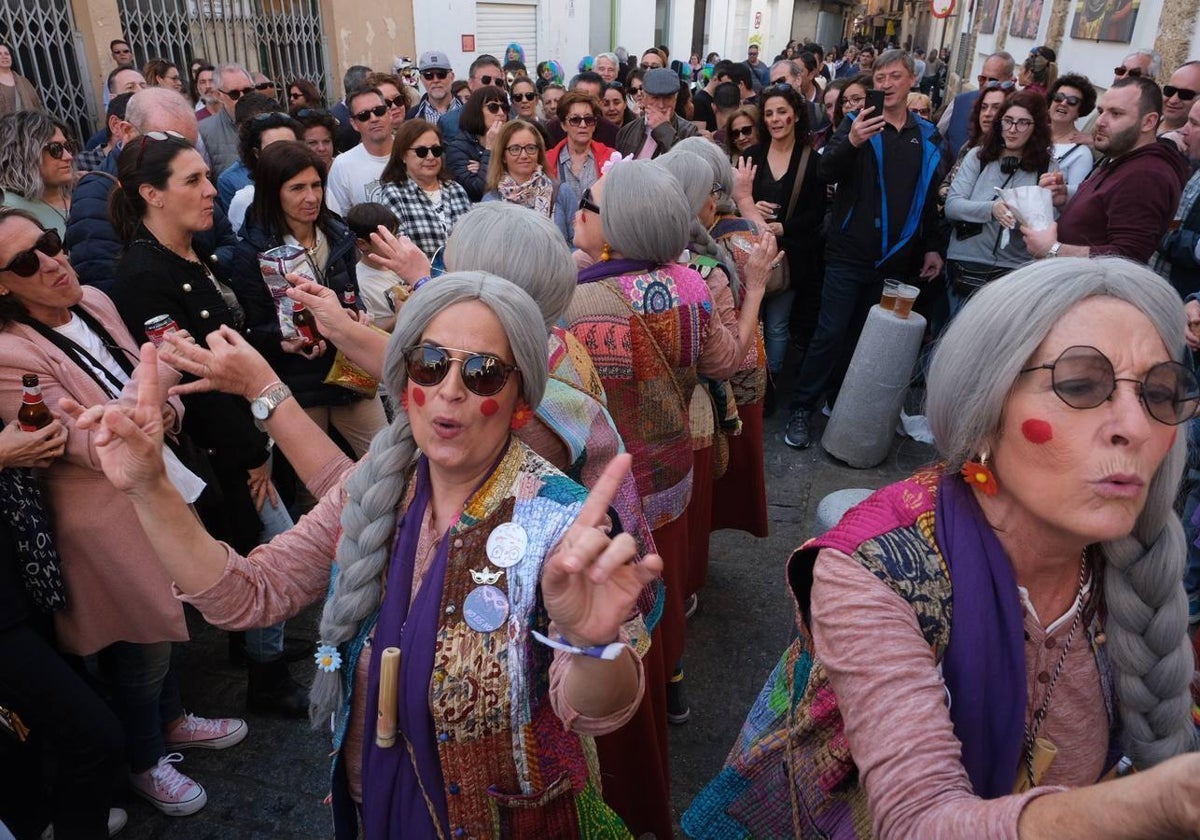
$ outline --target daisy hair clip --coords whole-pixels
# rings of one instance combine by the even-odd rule
[[[340,669],[342,663],[342,659],[337,647],[329,644],[321,644],[314,655],[316,666],[319,670],[328,673],[333,673]]]

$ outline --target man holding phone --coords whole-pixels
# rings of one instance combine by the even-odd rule
[[[946,172],[936,128],[908,111],[907,98],[916,81],[912,57],[900,50],[887,50],[875,60],[873,74],[874,87],[862,112],[848,114],[824,150],[816,171],[823,182],[837,185],[825,253],[825,278],[817,329],[809,345],[799,376],[784,442],[796,449],[807,448],[812,442],[811,417],[826,398],[834,399],[870,308],[880,298],[884,278],[932,280],[940,276],[946,243],[937,221],[936,190]]]

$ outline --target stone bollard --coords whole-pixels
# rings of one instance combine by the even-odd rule
[[[814,536],[820,536],[837,524],[845,513],[851,508],[868,498],[874,491],[869,489],[854,488],[835,491],[825,496],[818,504],[814,532]]]
[[[889,453],[915,362],[918,356],[927,321],[916,312],[903,319],[877,305],[871,308],[821,442],[824,449],[832,456],[855,468],[870,468],[882,462]]]

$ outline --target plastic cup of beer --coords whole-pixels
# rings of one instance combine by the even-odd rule
[[[902,319],[908,319],[915,301],[919,293],[919,289],[915,286],[907,284],[900,284],[896,294],[896,301],[893,311],[896,316]]]
[[[884,284],[880,306],[884,309],[890,311],[894,311],[899,287],[903,284],[896,280],[884,280]]]

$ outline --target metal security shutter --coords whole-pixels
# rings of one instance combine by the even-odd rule
[[[528,0],[528,2],[478,3],[476,7],[476,54],[490,53],[503,63],[505,49],[509,43],[516,42],[522,46],[525,56],[525,63],[532,76],[537,62],[537,0]]]

